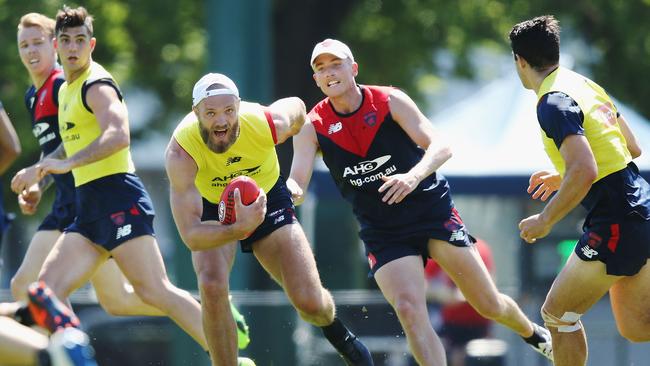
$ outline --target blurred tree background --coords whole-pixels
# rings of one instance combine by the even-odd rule
[[[433,55],[443,50],[453,56],[452,75],[472,79],[475,75],[468,55],[478,46],[508,51],[507,34],[513,23],[535,15],[552,13],[596,50],[598,57],[590,58],[595,79],[615,95],[645,115],[650,115],[650,89],[644,87],[645,71],[650,68],[650,23],[644,20],[650,17],[650,0],[623,1],[581,0],[574,1],[482,0],[460,1],[430,0],[335,0],[331,1],[305,0],[272,0],[272,41],[273,59],[259,62],[273,62],[273,98],[294,95],[301,96],[309,106],[320,99],[320,92],[314,85],[307,60],[314,44],[327,37],[337,37],[349,43],[360,66],[359,82],[370,84],[389,84],[401,87],[422,103],[425,93],[440,80],[440,66]],[[126,91],[136,89],[154,95],[158,102],[137,125],[146,127],[132,129],[135,141],[151,130],[166,132],[188,108],[192,84],[205,70],[208,56],[206,26],[211,20],[206,1],[186,0],[87,0],[82,3],[96,17],[95,33],[98,39],[94,59],[108,67]],[[38,158],[38,148],[32,136],[22,98],[30,81],[17,55],[16,26],[21,15],[34,11],[53,16],[64,0],[40,0],[20,1],[0,0],[0,36],[2,67],[0,71],[0,97],[18,130],[24,152],[9,174]],[[79,4],[67,2],[71,7]]]

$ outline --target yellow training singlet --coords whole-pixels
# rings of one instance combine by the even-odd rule
[[[100,136],[101,130],[98,121],[86,103],[86,93],[91,84],[103,82],[113,86],[122,100],[122,95],[112,77],[101,65],[93,62],[89,68],[78,78],[70,84],[66,82],[62,84],[59,93],[59,109],[58,116],[60,133],[67,156],[71,156],[89,145]],[[133,173],[135,170],[128,146],[101,160],[73,169],[73,173],[76,186],[110,175],[120,173]]]
[[[190,112],[181,122],[173,133],[173,137],[178,143],[194,160],[198,168],[195,184],[202,197],[212,203],[218,203],[223,190],[228,183],[237,176],[244,175],[251,177],[265,192],[269,192],[279,178],[280,171],[279,164],[275,148],[276,141],[275,128],[271,115],[261,105],[242,101],[240,105],[239,116],[240,133],[234,144],[225,153],[216,153],[210,150],[200,136],[199,122],[194,112]]]
[[[594,155],[598,169],[597,181],[614,172],[624,169],[632,159],[617,120],[617,110],[604,89],[589,79],[566,68],[560,67],[544,79],[537,94],[538,101],[546,94],[552,92],[563,92],[576,101],[584,116],[583,127],[585,136]],[[545,149],[553,164],[560,175],[564,177],[565,169],[565,163],[554,141],[545,134],[542,129],[542,137]]]

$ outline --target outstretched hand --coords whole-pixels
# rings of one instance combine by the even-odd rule
[[[529,180],[529,185],[526,192],[530,194],[532,199],[539,199],[544,202],[556,191],[560,188],[562,180],[561,176],[557,173],[546,171],[539,171],[532,174]]]
[[[11,188],[14,193],[19,194],[40,181],[48,174],[61,174],[68,173],[72,168],[72,167],[68,160],[63,160],[57,159],[47,158],[34,165],[19,171],[12,179],[11,184]]]
[[[390,205],[394,203],[399,203],[419,185],[419,180],[414,176],[405,172],[404,174],[397,174],[389,176],[383,176],[381,177],[384,183],[377,191],[381,193],[387,191],[382,198],[382,201]]]

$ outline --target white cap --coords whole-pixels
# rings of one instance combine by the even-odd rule
[[[328,53],[333,55],[341,59],[349,59],[354,63],[354,58],[350,49],[347,45],[340,41],[333,39],[328,38],[316,44],[313,50],[311,57],[310,65],[314,66],[313,65],[316,58],[322,54]]]
[[[233,81],[225,75],[217,73],[208,73],[196,82],[194,86],[192,95],[193,99],[193,108],[204,99],[210,96],[221,95],[232,95],[236,97],[239,97],[238,89]],[[209,90],[207,89],[214,84],[219,84],[225,87],[223,88]]]

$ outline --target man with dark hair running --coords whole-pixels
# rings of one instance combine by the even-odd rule
[[[645,342],[650,340],[650,268],[646,265],[650,252],[650,186],[641,176],[632,159],[640,155],[641,150],[631,130],[604,89],[584,76],[559,66],[560,30],[558,21],[552,16],[540,16],[515,25],[509,35],[516,68],[523,86],[537,93],[537,115],[546,152],[557,172],[536,172],[531,176],[528,191],[534,199],[540,197],[544,201],[555,192],[542,211],[521,221],[519,225],[521,238],[530,244],[548,235],[554,225],[579,204],[589,210],[583,226],[584,232],[567,262],[556,278],[542,307],[542,316],[552,335],[555,362],[556,366],[581,366],[586,364],[587,356],[586,335],[579,318],[608,292],[617,326],[621,335],[633,342]]]
[[[93,62],[91,55],[97,42],[93,35],[93,19],[83,7],[73,8],[65,7],[57,13],[55,29],[57,51],[63,68],[66,80],[59,93],[59,106],[58,116],[62,145],[47,157],[14,178],[11,188],[17,193],[21,193],[49,174],[62,174],[72,171],[75,180],[76,206],[76,217],[46,258],[38,279],[47,284],[58,298],[64,300],[75,290],[90,279],[101,265],[113,258],[141,300],[170,317],[206,350],[207,346],[201,325],[201,309],[199,303],[187,292],[176,287],[169,281],[153,229],[154,210],[149,196],[135,170],[131,157],[128,115],[121,91],[111,75],[100,64]]]

